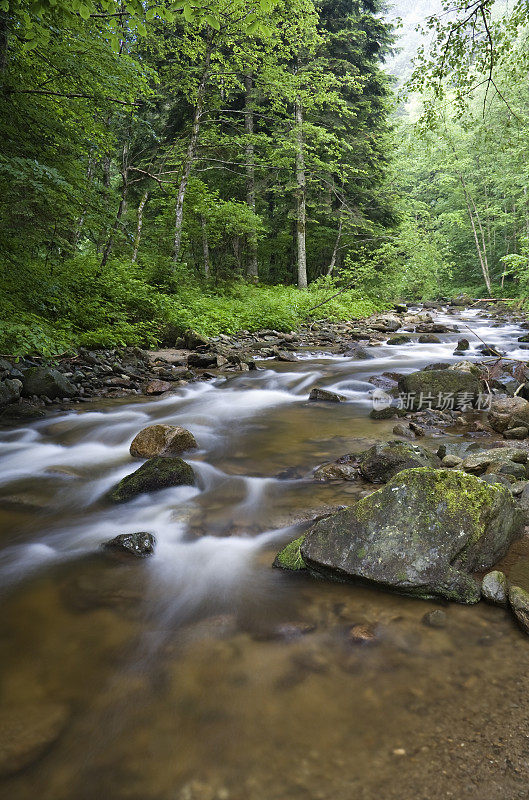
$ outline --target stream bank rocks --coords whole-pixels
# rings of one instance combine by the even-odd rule
[[[366,451],[359,459],[359,466],[360,472],[365,479],[372,483],[385,483],[402,470],[420,467],[441,467],[441,460],[437,455],[420,446],[407,443],[397,440],[384,443],[377,443]]]
[[[145,428],[136,435],[130,446],[130,453],[133,457],[147,459],[159,456],[170,456],[179,454],[187,450],[197,448],[197,443],[192,433],[183,427],[164,424],[155,424]]]
[[[490,568],[505,555],[511,543],[522,535],[523,519],[508,490],[501,486],[489,485],[465,473],[424,467],[402,471],[382,488],[347,508],[317,522],[303,538],[302,542],[291,543],[277,555],[276,565],[292,569],[288,564],[304,565],[315,575],[341,581],[359,582],[423,598],[439,597],[462,603],[476,603],[480,598],[480,586],[471,573]]]
[[[181,459],[176,457],[158,456],[148,460],[133,473],[124,477],[108,495],[109,499],[115,503],[125,502],[138,495],[172,487],[185,485],[190,486],[195,486],[195,473],[191,466]]]

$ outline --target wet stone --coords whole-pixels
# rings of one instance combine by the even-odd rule
[[[29,703],[18,705],[4,705],[0,712],[0,777],[4,777],[18,772],[41,758],[60,736],[67,722],[69,715],[67,707],[57,703]]]
[[[508,584],[505,574],[497,569],[486,574],[483,578],[481,592],[484,599],[493,604],[505,607],[507,603]]]
[[[426,613],[422,618],[422,621],[426,626],[434,628],[445,628],[447,621],[447,617],[446,612],[440,609],[436,609]]]
[[[311,391],[309,395],[309,401],[314,402],[316,401],[321,402],[329,402],[336,403],[345,401],[347,398],[343,395],[324,389],[318,387],[314,387]]]
[[[143,558],[154,554],[156,540],[152,534],[147,532],[136,532],[138,533],[122,534],[117,536],[102,545],[102,548],[106,550],[133,556],[137,558]]]

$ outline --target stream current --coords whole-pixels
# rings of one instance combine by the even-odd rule
[[[471,340],[470,359],[479,357],[479,341],[465,326],[514,357],[528,358],[516,341],[522,332],[515,324],[497,324],[472,309],[455,316],[438,314],[435,321],[459,325],[459,333],[441,334],[441,344],[417,344],[370,347],[370,360],[299,351],[297,363],[260,362],[258,371],[186,386],[162,398],[97,402],[26,425],[0,430],[0,583],[3,611],[0,617],[0,700],[29,720],[45,718],[51,707],[63,709],[59,735],[35,762],[0,781],[0,797],[25,800],[335,800],[529,797],[529,726],[523,727],[529,645],[503,610],[480,604],[476,607],[446,606],[447,625],[439,630],[423,624],[424,613],[441,606],[362,588],[323,582],[270,569],[276,550],[303,530],[303,520],[356,499],[360,488],[354,483],[314,483],[310,478],[316,465],[392,437],[393,420],[371,421],[371,376],[415,371],[433,362],[455,362],[454,343],[463,336]],[[198,476],[198,487],[175,487],[113,507],[104,498],[110,488],[139,464],[129,456],[129,443],[139,430],[152,423],[178,424],[192,431],[200,447],[187,459]],[[158,540],[154,557],[133,563],[104,556],[98,546],[117,534],[145,530]],[[440,438],[419,440],[424,446],[456,448],[478,441],[452,429]],[[347,396],[342,404],[308,403],[308,393],[315,384]],[[355,624],[377,631],[376,642],[352,646],[348,632]],[[515,731],[516,751],[509,763],[499,731]],[[522,559],[515,567],[519,584],[529,586]]]

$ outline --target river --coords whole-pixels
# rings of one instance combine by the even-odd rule
[[[313,483],[310,474],[322,462],[391,438],[394,420],[372,421],[369,377],[386,371],[404,373],[438,361],[456,361],[453,344],[464,335],[472,341],[470,358],[477,358],[479,342],[465,326],[515,357],[528,357],[516,341],[523,331],[516,324],[498,324],[473,309],[457,315],[438,314],[435,321],[460,325],[459,333],[441,334],[442,343],[371,347],[369,361],[301,351],[297,363],[260,362],[256,371],[187,386],[164,398],[100,401],[29,424],[0,430],[0,584],[4,609],[0,619],[0,691],[3,702],[33,720],[56,706],[64,712],[58,736],[33,764],[0,781],[0,796],[17,800],[310,800],[480,798],[527,797],[529,754],[527,687],[528,643],[504,611],[481,603],[477,607],[445,606],[447,625],[440,630],[423,625],[424,613],[442,605],[283,573],[270,567],[277,549],[304,528],[302,520],[353,500],[363,488],[353,483]],[[200,447],[188,459],[198,476],[198,487],[178,487],[110,507],[105,492],[138,465],[127,451],[137,431],[155,422],[183,425],[194,433]],[[153,533],[158,543],[154,557],[132,563],[101,554],[99,545],[117,534],[143,530]],[[308,393],[314,384],[345,394],[347,403],[308,403]],[[420,443],[436,449],[442,441],[455,448],[477,441],[456,430]],[[352,624],[377,630],[376,643],[352,646],[347,634]],[[524,563],[516,565],[521,583],[527,584]]]

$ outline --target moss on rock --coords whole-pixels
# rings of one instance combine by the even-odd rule
[[[125,502],[133,497],[143,493],[151,492],[175,486],[188,485],[195,485],[195,475],[191,466],[179,458],[159,456],[148,460],[134,472],[121,480],[108,496],[111,501],[116,503]]]
[[[286,570],[295,571],[305,570],[306,566],[301,555],[300,550],[305,538],[304,535],[289,543],[277,554],[273,565]]]

